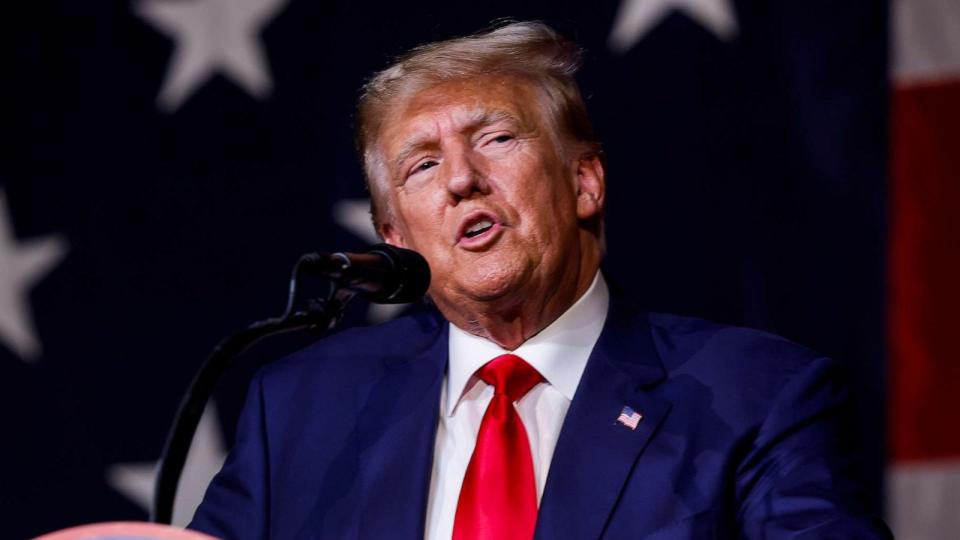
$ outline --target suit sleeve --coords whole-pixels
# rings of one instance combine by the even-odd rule
[[[236,442],[221,470],[212,481],[192,521],[188,527],[216,537],[232,540],[250,539],[265,540],[269,537],[269,478],[262,378],[262,371],[252,381],[236,430]]]
[[[761,425],[752,445],[737,471],[738,527],[744,538],[780,539],[833,538],[856,539],[893,538],[882,522],[867,515],[860,503],[862,499],[851,470],[853,456],[846,441],[850,435],[844,429],[846,391],[836,362],[823,357],[810,363],[790,380],[779,394],[770,412]]]

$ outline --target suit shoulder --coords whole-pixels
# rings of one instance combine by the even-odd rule
[[[653,340],[666,369],[670,370],[701,359],[708,359],[714,363],[720,363],[727,369],[767,370],[793,372],[822,357],[810,349],[775,334],[750,328],[725,325],[692,317],[654,313],[649,316]]]
[[[650,317],[653,340],[668,377],[661,391],[676,402],[700,412],[709,411],[716,413],[716,420],[738,432],[742,429],[753,429],[771,415],[778,416],[776,403],[793,403],[788,409],[797,409],[802,402],[812,407],[834,402],[842,396],[845,382],[836,362],[777,335],[753,329],[727,326],[698,319],[668,315],[654,315]],[[818,396],[813,405],[808,402],[811,396]]]
[[[819,380],[828,381],[830,385],[842,383],[842,376],[835,361],[782,337],[766,332],[748,328],[728,326],[695,318],[656,314],[650,316],[652,338],[671,385],[684,386],[683,394],[688,397],[697,393],[697,389],[712,400],[715,406],[733,412],[729,417],[750,418],[765,415],[770,405],[779,399],[793,385]]]
[[[345,381],[368,378],[382,370],[385,362],[406,360],[416,356],[436,342],[447,328],[435,313],[427,312],[401,317],[375,326],[350,328],[321,339],[303,349],[264,367],[260,374],[264,381],[282,384],[309,379],[323,378],[328,380]]]

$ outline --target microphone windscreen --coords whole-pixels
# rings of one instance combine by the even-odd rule
[[[393,304],[410,303],[418,300],[426,294],[430,284],[431,275],[428,263],[418,252],[386,244],[378,244],[368,249],[366,253],[382,255],[393,264],[393,278],[378,291],[365,294],[367,299],[376,303]]]

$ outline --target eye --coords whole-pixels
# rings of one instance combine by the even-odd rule
[[[491,142],[501,144],[511,141],[514,137],[509,134],[499,134],[491,139]]]
[[[411,170],[410,175],[412,175],[431,169],[439,164],[436,160],[425,160],[415,165],[413,169]]]
[[[479,141],[479,146],[484,148],[488,151],[496,151],[505,150],[511,147],[513,142],[517,140],[515,134],[510,131],[495,131],[484,134]]]

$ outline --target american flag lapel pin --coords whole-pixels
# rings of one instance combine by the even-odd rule
[[[616,422],[632,430],[635,430],[642,419],[643,415],[628,406],[624,406],[616,420]]]

